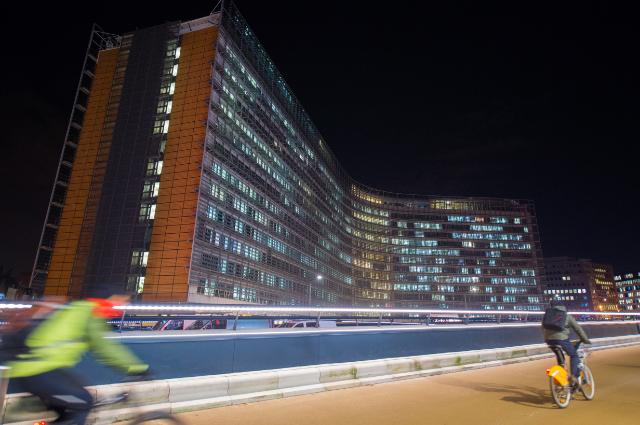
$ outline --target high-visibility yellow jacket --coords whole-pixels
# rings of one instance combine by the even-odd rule
[[[15,360],[8,362],[9,376],[14,378],[34,376],[57,369],[74,367],[79,362],[84,354],[89,351],[102,363],[119,369],[126,373],[140,373],[148,369],[148,365],[144,364],[129,350],[123,345],[113,340],[104,338],[108,328],[104,320],[92,315],[97,303],[89,301],[75,301],[56,311],[34,330],[27,338],[25,343],[29,351],[19,355]]]

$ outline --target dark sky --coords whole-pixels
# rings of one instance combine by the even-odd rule
[[[237,0],[237,4],[343,166],[359,182],[385,190],[438,195],[491,196],[533,199],[536,203],[544,255],[579,256],[613,264],[616,272],[640,271],[638,141],[638,27],[633,12],[606,2],[503,2],[435,2],[259,1]],[[64,9],[56,1],[37,8],[23,1],[3,23],[2,110],[2,154],[0,158],[1,231],[0,264],[14,268],[18,274],[31,269],[92,21],[100,24],[107,32],[120,33],[173,20],[187,20],[207,15],[217,2],[148,3],[146,11],[129,9],[135,2],[110,1],[91,6],[86,2]]]

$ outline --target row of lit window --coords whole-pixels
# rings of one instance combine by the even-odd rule
[[[467,239],[490,240],[496,240],[517,241],[521,241],[523,238],[523,236],[519,234],[501,234],[479,233],[453,232],[451,237],[458,239]]]
[[[544,290],[545,295],[546,294],[572,294],[587,293],[587,289],[581,288],[577,288],[579,289],[556,289]]]

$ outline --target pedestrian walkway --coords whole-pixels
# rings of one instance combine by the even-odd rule
[[[551,400],[545,369],[554,362],[550,359],[457,373],[320,393],[276,400],[224,407],[180,415],[187,425],[361,425],[468,425],[531,425],[561,423],[573,423],[583,425],[634,425],[640,422],[640,346],[629,347],[593,352],[589,360],[597,384],[595,401],[586,401],[579,395],[566,410],[557,409]]]

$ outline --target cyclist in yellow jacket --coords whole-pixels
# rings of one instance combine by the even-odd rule
[[[148,367],[123,345],[113,340],[104,338],[104,333],[109,331],[104,318],[117,316],[118,312],[112,308],[118,303],[125,300],[121,297],[113,297],[108,300],[91,300],[75,301],[61,307],[31,332],[25,341],[26,350],[15,359],[7,363],[10,369],[9,376],[21,389],[37,396],[51,409],[60,415],[56,423],[83,425],[93,404],[92,397],[79,380],[68,370],[80,362],[83,355],[88,351],[104,364],[119,369],[124,373],[133,375],[146,373]]]

